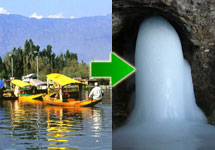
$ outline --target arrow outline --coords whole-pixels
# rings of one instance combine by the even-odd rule
[[[112,54],[121,59],[121,60],[135,70],[132,71],[128,74],[113,85],[112,84],[111,82],[111,87],[113,87],[117,85],[124,80],[129,76],[136,71],[136,68],[128,62],[114,52],[112,52],[110,53],[110,57],[109,61],[103,61],[105,60],[98,61],[100,60],[92,61],[90,63],[90,77],[94,77],[92,75],[92,71],[91,66],[92,68],[92,62],[98,62],[102,63],[100,62],[104,63],[107,62],[108,63],[112,63]],[[104,76],[106,77],[102,76],[100,77],[98,76],[93,78],[109,78],[112,83],[112,77],[110,76]]]

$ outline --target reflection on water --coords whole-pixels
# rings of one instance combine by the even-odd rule
[[[74,108],[54,106],[43,106],[40,101],[35,101],[34,103],[30,103],[19,101],[0,101],[0,149],[15,149],[19,150],[28,149],[94,149],[112,149],[112,123],[110,99],[110,92],[106,92],[103,104],[98,104],[97,107],[91,108]]]

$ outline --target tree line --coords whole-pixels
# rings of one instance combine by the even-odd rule
[[[39,77],[42,81],[46,79],[46,75],[51,73],[54,70],[59,72],[60,73],[70,77],[77,77],[88,78],[89,76],[89,67],[86,63],[82,62],[84,61],[78,62],[78,57],[76,53],[70,52],[68,49],[65,54],[61,53],[61,54],[57,56],[52,50],[52,46],[51,45],[47,45],[44,49],[40,51],[40,46],[33,43],[32,39],[28,39],[30,40],[26,40],[24,45],[24,49],[23,50],[20,46],[19,48],[14,47],[12,51],[6,53],[4,58],[3,60],[0,56],[0,78],[3,79],[8,79],[12,76],[12,72],[11,69],[12,65],[11,58],[13,58],[13,67],[14,77],[20,78],[25,75],[32,73],[36,73],[37,71],[37,57],[38,55]]]

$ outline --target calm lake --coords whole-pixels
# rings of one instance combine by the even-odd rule
[[[65,150],[63,149],[80,150],[96,150],[94,149],[103,150],[108,150],[112,149],[112,98],[111,91],[107,90],[104,94],[103,101],[101,104],[97,104],[96,107],[89,108],[85,107],[81,108],[72,108],[56,106],[45,106],[40,103],[36,101],[33,103],[26,103],[16,100],[11,101],[9,100],[0,100],[0,150],[13,150],[36,149],[58,149]],[[87,96],[89,92],[86,92],[82,95]]]

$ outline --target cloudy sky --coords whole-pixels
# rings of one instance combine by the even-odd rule
[[[112,11],[112,0],[0,0],[0,14],[17,14],[22,15],[28,17],[33,17],[38,19],[45,18],[77,18],[89,16],[106,15],[111,13]]]

